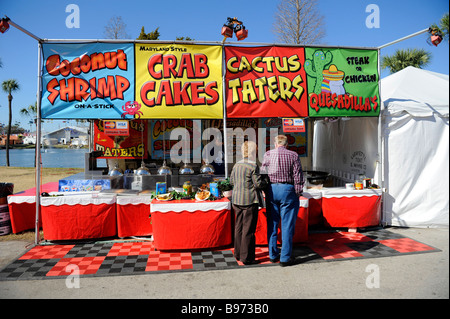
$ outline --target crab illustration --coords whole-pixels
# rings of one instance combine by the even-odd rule
[[[120,116],[124,119],[126,115],[130,115],[136,118],[140,118],[141,115],[143,115],[143,111],[139,111],[141,107],[141,104],[136,101],[131,102],[129,101],[123,106],[122,107],[123,111],[126,111]]]

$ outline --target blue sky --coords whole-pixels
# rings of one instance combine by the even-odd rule
[[[127,25],[127,32],[132,40],[137,38],[143,25],[147,33],[159,27],[160,40],[173,40],[177,37],[186,36],[199,41],[221,41],[220,29],[227,17],[236,17],[241,20],[249,31],[249,37],[241,43],[249,42],[272,43],[277,42],[272,32],[277,0],[255,0],[237,1],[209,0],[169,0],[163,1],[145,0],[66,0],[43,0],[39,1],[27,0],[0,0],[0,17],[8,16],[12,21],[41,38],[54,39],[103,39],[105,26],[113,15],[121,16]],[[447,0],[380,0],[318,0],[318,7],[324,18],[326,35],[321,43],[332,46],[377,47],[427,28],[430,24],[438,22],[445,12],[449,12],[449,4]],[[16,79],[22,88],[14,94],[13,105],[13,122],[21,122],[23,127],[30,128],[28,124],[29,119],[20,115],[18,110],[35,103],[37,87],[37,41],[13,27],[0,37],[0,58],[4,66],[0,70],[0,82],[9,79]],[[427,34],[423,34],[388,47],[381,50],[381,56],[393,54],[397,49],[422,48],[432,53],[432,62],[426,69],[449,75],[449,47],[447,42],[443,42],[437,48],[426,43]],[[80,19],[80,28],[67,28],[65,19],[71,14],[65,10],[69,4],[75,4],[79,7]],[[370,3],[379,7],[380,28],[367,28],[365,19],[372,13],[365,10]],[[8,124],[8,99],[4,92],[0,90],[0,123]],[[48,131],[66,125],[57,120],[44,124],[44,130]],[[389,75],[388,70],[382,70],[381,77]]]

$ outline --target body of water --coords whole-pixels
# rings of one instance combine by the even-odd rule
[[[42,162],[42,167],[53,167],[76,168],[84,168],[85,162],[85,154],[89,149],[71,149],[49,148],[41,150]],[[10,167],[35,167],[35,149],[10,149],[9,152]],[[0,166],[6,166],[6,149],[0,149]]]

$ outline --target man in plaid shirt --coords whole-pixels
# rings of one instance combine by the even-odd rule
[[[275,262],[280,261],[281,266],[287,266],[294,263],[294,259],[292,256],[292,246],[296,220],[299,208],[299,198],[303,190],[303,174],[300,160],[298,154],[287,149],[287,137],[284,135],[278,135],[275,139],[275,149],[270,150],[265,153],[260,173],[267,174],[270,180],[270,184],[267,190],[267,223],[269,254],[271,262]],[[277,234],[281,218],[282,247],[280,252],[277,246]]]

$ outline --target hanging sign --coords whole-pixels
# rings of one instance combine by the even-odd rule
[[[261,121],[261,127],[266,129],[266,131],[273,129],[277,129],[275,136],[283,133],[287,138],[287,148],[297,153],[301,157],[306,157],[308,153],[307,152],[307,131],[305,126],[305,131],[301,132],[283,132],[283,125],[284,119],[278,118],[262,118]],[[273,140],[271,140],[270,136],[266,135],[266,151],[273,147]]]
[[[111,119],[134,118],[134,113],[124,112],[126,103],[134,100],[134,45],[130,43],[98,43],[56,44],[42,43],[44,59],[43,66],[41,112],[42,118],[61,119]]]
[[[170,119],[166,120],[150,120],[150,133],[151,155],[151,159],[169,159],[171,150],[180,140],[172,140],[171,135],[172,131],[178,128],[185,129],[188,131],[189,137],[189,149],[192,150],[190,157],[192,160],[201,150],[201,120],[189,120]]]
[[[252,47],[240,47],[211,45],[148,43],[42,43],[43,52],[41,114],[43,119],[101,119],[110,120],[133,119],[221,119],[224,115],[224,98],[226,98],[226,114],[228,118],[252,118],[275,117],[297,118],[306,117],[379,116],[380,108],[378,61],[378,51],[374,49],[359,49],[274,46]],[[222,67],[225,71],[225,91],[223,87]]]
[[[378,50],[345,49],[329,48],[310,48],[306,47],[305,52],[306,59],[304,66],[307,75],[309,115],[311,117],[360,116],[378,116],[380,111],[380,99],[378,87],[379,76],[378,73]]]
[[[305,122],[303,119],[295,118],[283,118],[283,131],[284,133],[297,132],[305,132]]]
[[[113,136],[128,136],[129,134],[129,130],[128,121],[109,120],[111,121],[103,121],[104,131],[106,135]]]
[[[135,45],[136,59],[136,101],[141,105],[142,117],[156,119],[179,118],[198,119],[223,118],[222,83],[222,46],[168,44],[137,44]]]
[[[109,159],[115,158],[126,159],[136,159],[147,158],[147,121],[134,120],[129,122],[129,135],[109,135],[106,133],[108,129],[104,127],[113,121],[106,121],[96,120],[94,123],[94,149],[97,151],[102,151],[102,156],[98,157]]]
[[[226,83],[227,118],[281,117],[306,117],[308,114],[306,84],[306,75],[303,67],[304,59],[304,47],[284,47],[269,46],[265,47],[225,47]]]

